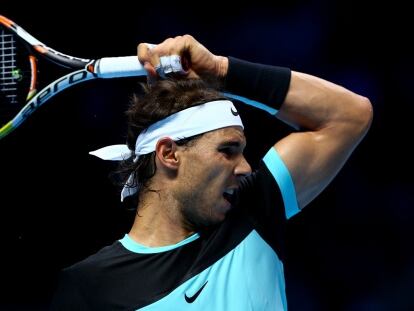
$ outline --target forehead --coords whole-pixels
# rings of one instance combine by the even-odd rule
[[[238,142],[242,145],[245,145],[246,141],[246,140],[243,129],[241,127],[237,126],[230,126],[232,127],[228,127],[219,129],[205,133],[200,140],[204,141],[208,141],[212,143],[218,143],[231,141]]]

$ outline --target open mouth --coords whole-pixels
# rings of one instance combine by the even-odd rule
[[[224,200],[228,201],[232,206],[235,201],[235,190],[234,188],[232,189],[228,189],[223,192],[223,197],[226,199]]]

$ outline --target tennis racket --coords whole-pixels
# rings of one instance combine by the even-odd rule
[[[48,100],[65,89],[92,79],[138,76],[145,76],[146,72],[136,56],[116,57],[111,57],[96,59],[86,59],[74,57],[61,53],[43,44],[11,20],[1,15],[0,17],[0,140],[20,125],[35,111]],[[44,59],[59,66],[68,68],[70,72],[50,82],[39,81],[37,64],[40,58]]]

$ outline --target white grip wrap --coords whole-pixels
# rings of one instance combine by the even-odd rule
[[[107,57],[100,59],[95,63],[94,68],[94,72],[98,77],[103,78],[130,77],[133,76],[144,76],[147,74],[145,69],[140,63],[137,56],[126,56],[124,57]]]
[[[131,77],[132,76],[144,76],[148,73],[140,63],[137,56],[127,56],[125,57],[108,57],[97,60],[93,70],[96,75],[101,78]],[[156,71],[161,78],[165,78],[165,75],[171,73],[177,73],[186,74],[182,67],[180,55],[160,56],[160,63],[155,67]]]

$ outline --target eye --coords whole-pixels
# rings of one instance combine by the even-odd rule
[[[218,149],[219,152],[224,154],[226,157],[230,157],[236,154],[236,150],[234,148],[230,147],[222,147]]]

